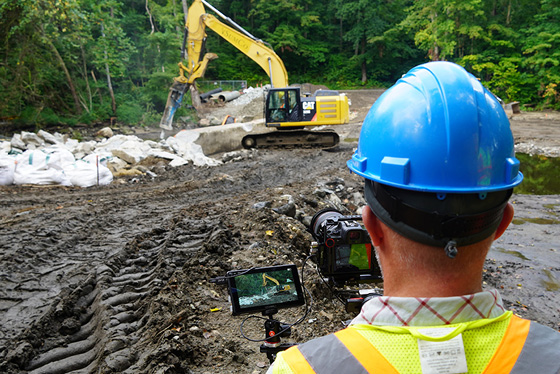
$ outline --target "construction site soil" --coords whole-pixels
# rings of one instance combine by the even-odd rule
[[[380,90],[347,91],[352,103],[352,123],[337,128],[342,142],[334,149],[279,149],[244,151],[228,154],[221,165],[213,167],[169,167],[165,161],[146,161],[143,166],[152,172],[142,175],[116,178],[111,185],[91,188],[20,186],[0,186],[0,320],[0,373],[265,373],[269,364],[266,355],[258,350],[262,342],[250,341],[265,338],[263,319],[231,316],[226,287],[209,282],[211,278],[222,276],[229,270],[292,263],[301,267],[313,240],[307,229],[311,216],[324,207],[336,207],[345,214],[355,214],[363,204],[361,178],[349,173],[345,165],[356,147],[363,118]],[[499,289],[509,311],[560,330],[560,195],[513,195],[516,217],[506,234],[495,243],[484,268],[484,289]],[[303,342],[341,329],[352,316],[322,282],[309,261],[304,270],[304,284],[313,297],[313,307],[305,317],[306,306],[281,310],[274,317],[289,324],[303,318],[284,342]],[[560,114],[537,112],[512,115],[511,124],[517,144],[527,150],[557,157],[560,149]]]

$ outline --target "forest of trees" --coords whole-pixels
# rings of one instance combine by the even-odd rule
[[[527,108],[560,110],[560,0],[334,0],[326,2],[307,0],[208,0],[212,5],[254,35],[269,43],[285,63],[291,83],[311,83],[327,85],[331,89],[375,87],[387,87],[413,66],[431,60],[454,61],[464,66],[505,102],[518,101]],[[178,75],[185,14],[190,1],[168,0],[1,0],[0,10],[0,121],[14,119],[22,123],[42,125],[104,122],[116,117],[119,122],[130,124],[158,124],[174,76]],[[207,51],[219,54],[219,59],[211,62],[205,77],[216,80],[247,80],[249,85],[268,82],[268,78],[259,66],[208,29]]]

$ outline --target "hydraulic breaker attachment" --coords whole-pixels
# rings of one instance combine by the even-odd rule
[[[168,130],[172,130],[172,124],[174,115],[176,111],[181,105],[185,92],[189,89],[190,83],[180,83],[179,81],[175,80],[170,90],[165,108],[159,127]]]

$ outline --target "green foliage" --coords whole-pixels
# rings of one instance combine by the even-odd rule
[[[524,67],[537,78],[540,84],[538,91],[541,101],[542,106],[560,109],[560,92],[557,85],[560,81],[560,1],[556,0],[541,0],[541,12],[535,15],[535,26],[530,28],[525,31],[526,36],[523,46],[524,47],[523,54],[528,57],[524,60]]]
[[[131,95],[123,94],[125,95],[120,95],[119,100],[120,104],[117,108],[117,113],[116,113],[118,121],[121,123],[132,125],[140,123],[142,119],[144,112],[142,107],[138,101]]]
[[[332,88],[384,87],[391,84],[410,68],[425,61],[446,59],[461,63],[504,101],[518,101],[536,108],[560,109],[560,0],[492,0],[337,0],[325,3],[308,0],[209,0],[213,5],[257,37],[269,43],[284,62],[291,82],[324,84]],[[20,122],[40,125],[103,122],[116,115],[119,121],[132,124],[158,123],[157,117],[163,112],[173,78],[178,75],[184,18],[181,2],[172,0],[3,0],[0,7],[0,117],[19,117]],[[268,83],[269,78],[258,65],[209,29],[206,50],[218,54],[219,59],[210,63],[205,79],[226,80],[247,80],[249,84]],[[181,108],[177,115],[189,115],[188,109]],[[113,109],[111,89],[114,93],[116,113]]]

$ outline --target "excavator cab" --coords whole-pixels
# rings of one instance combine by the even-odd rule
[[[265,113],[266,122],[267,126],[280,127],[284,127],[282,123],[291,122],[298,122],[302,120],[302,109],[300,104],[301,100],[300,95],[300,89],[295,87],[289,88],[273,88],[269,90],[266,102]]]

